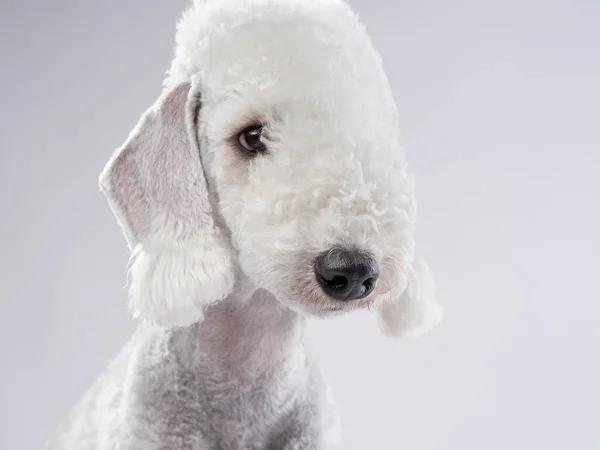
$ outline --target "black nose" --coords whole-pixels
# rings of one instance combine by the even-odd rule
[[[317,281],[326,295],[334,299],[347,301],[361,299],[369,295],[374,289],[379,273],[378,264],[371,255],[354,250],[335,249],[319,256],[315,261],[314,268]]]

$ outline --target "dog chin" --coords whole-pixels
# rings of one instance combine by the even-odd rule
[[[373,302],[366,299],[355,301],[340,301],[332,299],[315,289],[311,287],[305,290],[298,290],[278,289],[270,286],[271,289],[266,289],[285,307],[297,313],[307,317],[318,318],[325,318],[343,315],[349,312],[366,308],[366,307]]]
[[[281,303],[293,311],[307,317],[316,318],[326,318],[340,316],[345,314],[353,310],[357,309],[355,305],[351,303],[335,302],[328,299],[321,302],[309,304],[302,302],[292,301],[294,302],[281,301]]]
[[[342,306],[324,308],[318,311],[315,315],[315,317],[322,318],[327,318],[341,316],[355,309],[346,305]]]
[[[327,307],[311,308],[307,308],[305,307],[297,311],[307,317],[319,319],[322,319],[334,317],[341,316],[349,312],[354,309],[347,306],[343,306],[335,307],[325,306]]]

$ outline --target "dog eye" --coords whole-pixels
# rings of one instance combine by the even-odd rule
[[[262,140],[263,125],[254,125],[245,129],[238,135],[237,140],[239,145],[244,151],[253,154],[266,152],[266,147]]]

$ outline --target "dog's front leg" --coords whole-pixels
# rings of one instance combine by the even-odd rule
[[[286,429],[273,440],[268,446],[268,450],[323,450],[327,449],[322,438],[322,431],[317,427],[313,423],[301,420],[297,417],[294,417],[291,423],[287,425]]]
[[[314,405],[304,404],[297,407],[287,422],[284,427],[268,445],[268,450],[332,450],[338,448],[340,439],[339,420],[336,409],[319,408]]]
[[[277,449],[284,450],[317,450],[326,449],[318,440],[308,436],[303,436],[305,437],[294,438],[290,440],[281,447],[277,447]],[[271,449],[275,450],[275,446]]]

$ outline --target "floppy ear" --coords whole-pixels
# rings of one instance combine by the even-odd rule
[[[190,95],[190,83],[183,83],[165,91],[153,106],[146,111],[122,147],[116,151],[100,176],[100,184],[132,250],[129,299],[136,315],[162,326],[186,325],[202,320],[204,308],[207,304],[224,298],[231,292],[235,276],[228,242],[215,224],[204,173],[200,158],[196,132],[196,114],[199,104],[199,95]]]
[[[382,334],[393,337],[415,337],[428,331],[437,325],[442,317],[442,309],[435,297],[435,286],[427,265],[424,260],[417,260],[412,265],[408,265],[406,271],[407,285],[400,297],[380,304],[377,310],[377,321]]]

